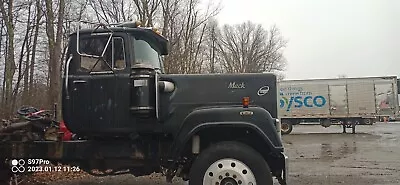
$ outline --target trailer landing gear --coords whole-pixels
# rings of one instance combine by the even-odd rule
[[[356,126],[358,123],[358,121],[354,120],[344,120],[343,122],[342,120],[342,124],[343,132],[341,133],[347,133],[346,130],[347,128],[351,128],[352,130],[352,134],[355,134],[356,130]]]

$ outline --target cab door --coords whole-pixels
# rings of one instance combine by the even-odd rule
[[[121,89],[119,80],[123,74],[127,73],[125,48],[125,44],[122,33],[115,34],[87,35],[82,35],[80,39],[79,48],[80,65],[78,66],[77,75],[71,76],[72,100],[72,109],[73,121],[76,122],[80,130],[86,132],[94,131],[99,132],[108,132],[115,122],[116,112],[121,109],[117,101],[120,101],[118,91]]]

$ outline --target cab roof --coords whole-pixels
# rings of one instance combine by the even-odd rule
[[[155,31],[151,28],[141,27],[131,27],[118,26],[114,27],[103,28],[93,29],[80,29],[79,32],[80,36],[81,34],[102,33],[108,33],[112,32],[115,33],[117,32],[122,33],[134,33],[140,35],[145,35],[149,37],[153,38],[160,44],[161,48],[160,47],[162,56],[163,55],[167,55],[168,54],[168,50],[167,46],[168,44],[168,40],[160,34]],[[71,33],[70,36],[74,36],[77,35],[77,31]]]

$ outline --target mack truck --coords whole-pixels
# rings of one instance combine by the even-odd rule
[[[304,80],[285,80],[278,83],[280,102],[279,114],[282,124],[282,134],[290,134],[293,129],[293,125],[316,123],[324,127],[329,127],[333,124],[339,124],[343,126],[343,131],[345,134],[347,128],[351,128],[354,134],[356,126],[361,124],[370,125],[377,121],[389,120],[387,119],[399,116],[398,81],[396,76],[378,76],[376,77],[346,78],[318,79]]]
[[[165,74],[163,57],[168,54],[168,40],[157,31],[151,28],[141,27],[139,22],[107,25],[103,24],[90,28],[80,28],[70,35],[62,77],[62,121],[58,121],[44,111],[30,107],[22,107],[18,112],[26,121],[0,126],[0,181],[9,183],[16,175],[24,175],[20,169],[27,166],[29,160],[40,159],[55,165],[70,165],[95,176],[130,174],[137,177],[158,173],[164,174],[168,183],[174,178],[180,178],[192,185],[272,185],[275,179],[282,185],[287,185],[288,158],[285,153],[281,138],[281,128],[278,116],[278,105],[277,76],[271,73],[235,74]],[[73,137],[66,137],[66,129],[71,136],[73,132]]]

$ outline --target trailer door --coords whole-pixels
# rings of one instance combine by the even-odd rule
[[[346,116],[348,115],[347,96],[347,89],[346,85],[330,85],[329,88],[330,110],[330,114],[333,116]]]
[[[398,103],[396,99],[397,99],[397,95],[395,87],[396,85],[394,81],[390,81],[389,80],[385,81],[378,81],[375,83],[376,101],[376,106],[378,110],[377,111],[378,115],[387,116],[392,116],[396,115],[397,106]]]
[[[375,114],[376,110],[375,105],[375,100],[374,102],[375,97],[374,84],[372,80],[366,80],[364,81],[355,81],[347,83],[348,101],[349,112],[350,116],[371,116]]]

